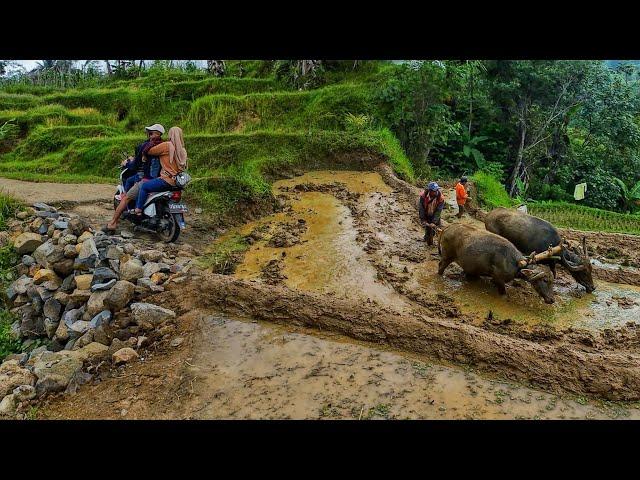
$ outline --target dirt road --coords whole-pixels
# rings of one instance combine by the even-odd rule
[[[20,200],[26,203],[42,202],[47,203],[54,203],[81,204],[103,202],[112,202],[112,200],[115,189],[114,185],[102,184],[66,184],[43,182],[29,182],[4,178],[0,178],[0,191],[15,197]]]

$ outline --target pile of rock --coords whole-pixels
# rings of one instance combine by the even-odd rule
[[[163,291],[168,284],[184,281],[191,267],[192,253],[174,245],[162,245],[161,250],[132,239],[130,235],[110,236],[101,231],[92,231],[87,222],[77,215],[65,214],[46,204],[38,203],[9,224],[9,235],[18,254],[22,255],[21,262],[16,268],[18,277],[6,290],[6,295],[18,319],[12,326],[11,334],[20,341],[27,353],[10,355],[0,366],[0,414],[12,414],[23,403],[50,392],[63,391],[87,380],[81,369],[93,360],[122,364],[138,357],[137,351],[155,338],[160,338],[173,328],[174,312],[141,300],[149,294]]]

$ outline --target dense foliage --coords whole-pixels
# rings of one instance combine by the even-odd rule
[[[121,150],[130,150],[139,139],[142,124],[158,123],[183,126],[197,174],[202,178],[198,196],[220,211],[239,199],[267,195],[269,180],[281,166],[303,165],[357,150],[387,156],[401,176],[409,180],[476,174],[477,179],[497,193],[491,177],[504,185],[509,196],[517,202],[526,200],[572,202],[575,184],[588,183],[584,206],[634,213],[640,209],[640,101],[637,64],[625,62],[526,60],[463,60],[398,62],[305,60],[207,61],[207,68],[190,61],[83,61],[45,60],[32,72],[18,73],[14,64],[4,61],[0,76],[0,175],[35,180],[53,176],[62,181],[102,181],[113,178]],[[489,202],[506,203],[488,192]]]

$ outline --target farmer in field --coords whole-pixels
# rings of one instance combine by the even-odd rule
[[[421,223],[425,228],[425,233],[423,241],[427,241],[428,245],[433,245],[433,238],[436,232],[436,228],[441,225],[441,213],[444,207],[445,201],[443,194],[440,190],[439,185],[435,182],[430,182],[425,190],[420,194],[419,201],[419,214]]]
[[[160,124],[155,124],[145,128],[148,137],[147,141],[141,144],[136,147],[136,157],[130,157],[121,164],[136,173],[127,179],[124,185],[126,194],[126,198],[121,200],[111,220],[106,226],[106,231],[113,231],[117,226],[119,219],[123,212],[127,208],[130,201],[135,201],[139,193],[141,184],[147,181],[158,177],[160,173],[160,168],[159,159],[155,157],[149,157],[148,155],[151,148],[163,142],[162,136],[165,132],[164,127]]]
[[[455,185],[456,197],[456,201],[459,209],[457,214],[457,218],[461,218],[463,214],[465,209],[465,205],[466,201],[471,199],[468,194],[467,190],[467,186],[468,180],[466,176],[462,176],[459,182]]]

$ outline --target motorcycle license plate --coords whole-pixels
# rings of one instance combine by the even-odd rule
[[[186,205],[182,204],[178,204],[172,203],[170,205],[169,203],[170,212],[173,213],[183,213],[188,211]]]

